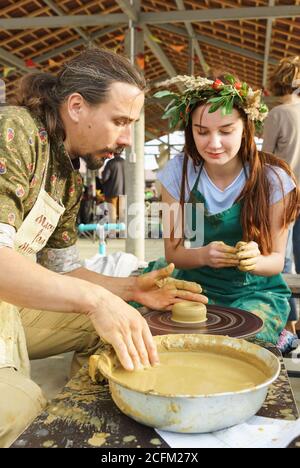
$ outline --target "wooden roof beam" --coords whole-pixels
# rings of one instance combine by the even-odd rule
[[[58,16],[63,16],[65,13],[63,9],[53,2],[53,0],[43,0],[45,4],[51,8]],[[81,38],[88,42],[90,41],[90,37],[83,31],[78,27],[75,27],[74,29]]]
[[[190,23],[186,22],[185,21],[185,26],[190,38],[192,39],[192,48],[194,47],[196,53],[199,59],[202,68],[204,72],[205,76],[207,76],[209,70],[209,66],[207,64],[202,51],[198,42],[196,38],[195,32],[193,27]],[[185,11],[185,8],[183,0],[175,0],[176,2],[177,7],[179,11]]]
[[[145,24],[142,27],[144,33],[144,37],[145,41],[149,48],[160,63],[166,71],[170,77],[174,77],[178,74],[174,67],[163,50],[158,43],[153,41],[151,32]],[[128,16],[129,20],[135,22],[138,18],[138,14],[134,7],[126,0],[116,0],[119,5],[122,9]],[[179,90],[182,87],[178,86]]]
[[[6,30],[42,29],[60,28],[67,27],[71,28],[78,27],[86,27],[110,25],[114,25],[118,26],[128,23],[128,18],[126,14],[117,14],[77,15],[51,16],[29,17],[21,17],[0,19],[0,28]]]
[[[66,52],[71,49],[73,49],[87,43],[84,39],[78,39],[68,43],[63,46],[54,49],[42,55],[33,58],[34,62],[39,63],[43,63],[43,62]],[[106,35],[114,32],[119,29],[114,26],[110,27],[104,28],[90,35],[90,41],[94,41]]]
[[[228,8],[206,9],[161,12],[147,13],[141,13],[140,18],[140,23],[155,24],[185,22],[194,23],[214,21],[232,21],[250,19],[287,18],[296,17],[300,17],[300,6],[295,6],[281,5],[283,6],[265,7],[250,7]]]
[[[161,64],[171,78],[178,75],[178,73],[163,50],[158,43],[154,42],[152,38],[152,35],[150,31],[146,25],[142,26],[144,33],[145,41],[152,52]],[[177,83],[177,88],[181,91],[182,91],[182,87],[178,84]]]
[[[259,62],[264,62],[264,56],[241,48],[242,47],[235,46],[225,42],[204,36],[205,35],[195,34],[195,38],[200,42],[214,47],[223,49],[235,54],[246,57]],[[189,36],[185,29],[172,25],[160,24],[158,28],[165,30],[171,33],[181,35],[187,37]],[[269,59],[270,64],[274,65],[278,62],[273,59]]]
[[[300,17],[300,6],[293,6],[281,5],[283,6],[265,7],[251,7],[229,8],[207,9],[176,11],[141,13],[137,21],[141,24],[157,24],[183,22],[194,23],[216,21],[232,21],[250,19],[287,18]],[[73,27],[87,27],[104,25],[123,24],[128,22],[128,14],[112,13],[114,14],[77,15],[28,17],[6,18],[0,20],[0,28],[8,30],[11,29],[33,29],[50,28]]]
[[[0,58],[7,64],[23,71],[24,72],[28,73],[29,70],[28,69],[25,64],[23,60],[20,59],[14,55],[4,49],[0,47]]]
[[[116,2],[131,21],[137,23],[139,19],[139,16],[137,12],[130,3],[126,0],[116,0]]]

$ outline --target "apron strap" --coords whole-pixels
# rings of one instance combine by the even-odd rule
[[[199,173],[198,175],[195,183],[193,189],[198,187],[198,186],[200,179],[204,166],[204,161],[202,161],[199,169]]]

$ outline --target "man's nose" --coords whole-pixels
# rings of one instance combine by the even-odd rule
[[[117,141],[117,143],[119,146],[123,146],[130,147],[132,144],[132,125],[127,125],[122,131]]]

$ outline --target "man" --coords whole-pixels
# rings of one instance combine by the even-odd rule
[[[101,166],[101,159],[119,152],[131,142],[131,124],[137,120],[144,103],[145,82],[127,60],[108,51],[95,49],[86,51],[65,65],[57,77],[42,72],[25,76],[17,95],[19,107],[3,106],[0,110],[0,316],[0,446],[8,447],[46,404],[40,389],[29,377],[29,357],[34,359],[68,351],[75,351],[72,368],[73,372],[100,346],[100,337],[113,345],[122,364],[127,370],[158,362],[158,356],[148,325],[138,312],[124,301],[137,301],[156,309],[170,308],[173,303],[186,299],[205,302],[206,298],[198,294],[199,285],[182,284],[180,291],[175,286],[157,287],[156,281],[171,274],[173,266],[140,278],[108,278],[81,268],[76,247],[76,221],[81,197],[82,183],[78,170],[80,157],[86,161],[88,168],[95,169]],[[25,257],[37,253],[38,264]]]
[[[112,160],[108,161],[103,171],[102,175],[103,191],[104,189],[105,200],[108,204],[109,218],[109,223],[124,222],[124,206],[125,184],[125,160],[117,153]]]

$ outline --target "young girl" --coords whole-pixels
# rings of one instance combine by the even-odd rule
[[[180,202],[182,216],[185,202],[192,203],[194,213],[197,203],[204,203],[204,242],[202,247],[189,249],[183,238],[179,239],[174,236],[179,220],[173,218],[164,224],[165,231],[171,226],[171,235],[165,239],[166,260],[174,262],[177,268],[176,277],[200,283],[211,304],[235,307],[253,312],[263,319],[264,327],[256,338],[276,344],[286,323],[290,309],[289,303],[290,291],[280,274],[283,269],[286,243],[289,226],[297,216],[299,204],[299,194],[294,176],[286,163],[270,154],[258,152],[254,138],[256,126],[260,126],[267,114],[267,108],[262,104],[260,91],[255,92],[245,83],[241,83],[229,74],[226,79],[213,81],[191,77],[178,77],[163,84],[170,86],[179,81],[186,89],[181,95],[167,91],[157,93],[156,98],[172,97],[172,101],[166,110],[165,118],[170,117],[173,126],[181,121],[185,128],[185,144],[184,153],[177,156],[167,164],[159,176],[162,187],[162,202],[171,205]]]

